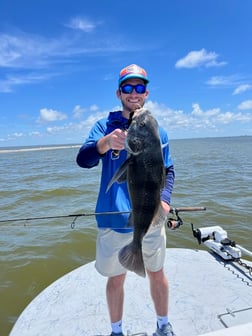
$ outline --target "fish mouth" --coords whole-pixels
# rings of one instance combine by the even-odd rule
[[[125,144],[125,148],[128,153],[137,156],[135,155],[139,155],[142,151],[143,150],[137,150],[139,151],[134,150],[130,147],[128,139],[126,137]]]

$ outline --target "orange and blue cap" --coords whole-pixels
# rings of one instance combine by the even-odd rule
[[[144,69],[139,66],[135,64],[132,64],[124,68],[120,71],[119,78],[119,87],[120,87],[122,83],[128,79],[133,78],[138,78],[143,80],[146,84],[149,83],[149,79],[147,77],[147,73]]]

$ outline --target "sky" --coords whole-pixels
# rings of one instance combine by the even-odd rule
[[[120,109],[120,102],[116,96],[119,73],[121,69],[130,64],[138,64],[147,71],[150,82],[148,86],[150,93],[145,105],[167,131],[171,139],[252,135],[252,0],[158,0],[154,1],[76,0],[69,1],[63,0],[0,0],[0,147],[41,145],[80,144],[84,142],[90,129],[96,120],[107,116],[109,112]]]

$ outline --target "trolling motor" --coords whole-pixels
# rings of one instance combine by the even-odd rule
[[[192,228],[193,236],[197,239],[199,244],[203,243],[211,250],[220,256],[225,260],[230,260],[239,259],[241,256],[241,249],[237,247],[235,241],[231,241],[228,237],[226,231],[219,226],[206,227],[202,228],[194,229],[193,224],[191,224]]]

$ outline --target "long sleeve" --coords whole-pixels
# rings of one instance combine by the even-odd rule
[[[170,204],[172,191],[173,189],[174,182],[175,176],[174,168],[173,165],[167,168],[166,169],[165,184],[163,189],[161,193],[161,200],[169,204]]]
[[[97,147],[97,141],[106,134],[106,125],[107,119],[102,119],[97,122],[96,123],[91,130],[89,135],[85,142],[80,149],[77,155],[76,160],[77,163],[80,167],[85,168],[91,168],[98,165],[100,160],[103,156],[98,152]]]
[[[78,154],[77,155],[76,161],[79,166],[83,168],[91,168],[98,165],[100,160],[101,156],[97,150],[96,143],[97,145],[97,141],[93,141],[95,142],[87,143],[83,144],[83,145],[80,149]]]

